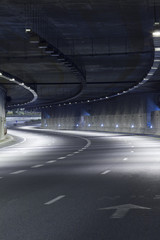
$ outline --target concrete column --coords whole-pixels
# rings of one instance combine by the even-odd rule
[[[5,94],[4,90],[0,87],[0,140],[4,139],[6,132],[6,126],[5,111]]]

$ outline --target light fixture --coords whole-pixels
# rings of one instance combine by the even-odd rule
[[[156,67],[151,67],[151,69],[156,70],[158,68]]]
[[[152,33],[153,37],[160,37],[160,23],[159,22],[155,22],[154,24],[154,28]]]
[[[57,57],[59,56],[58,52],[54,52],[50,54],[50,56]]]
[[[47,48],[47,44],[46,41],[43,41],[39,42],[38,48],[42,49],[46,49]]]
[[[54,52],[53,48],[49,47],[45,48],[45,53],[51,54],[49,53],[54,53]]]
[[[56,59],[59,61],[65,61],[65,57],[62,55],[61,55]]]
[[[30,28],[26,28],[25,31],[26,32],[31,32],[31,29]]]
[[[36,44],[39,43],[40,40],[38,35],[37,35],[33,33],[32,33],[30,37],[30,41],[29,39],[30,43]]]
[[[160,51],[160,47],[156,47],[155,50],[156,51]]]

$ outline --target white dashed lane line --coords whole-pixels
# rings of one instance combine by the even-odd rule
[[[67,158],[66,157],[65,155],[64,157],[60,157],[58,158],[59,160]]]
[[[15,175],[16,174],[20,174],[26,172],[28,170],[17,170],[19,171],[12,172],[9,174]]]
[[[123,161],[127,161],[128,159],[126,156],[123,160]]]
[[[59,196],[43,204],[46,205],[50,205],[60,200],[66,196],[64,195],[60,195],[62,196]]]
[[[46,163],[51,164],[51,163],[55,163],[57,161],[55,160],[49,160],[51,161],[47,161]]]
[[[44,166],[44,164],[37,164],[39,165],[34,165],[30,167],[32,168],[39,168]]]
[[[64,159],[68,157],[74,156],[74,155],[84,151],[85,150],[91,145],[91,141],[85,138],[81,138],[84,139],[88,142],[87,143],[84,147],[80,149],[75,152],[68,154],[65,156],[57,158],[57,159],[62,160],[60,159]],[[48,160],[50,161],[46,161],[44,164],[40,164],[34,165],[30,167],[31,169],[43,167],[45,164],[49,164],[54,163],[57,161],[55,160]],[[50,201],[45,204],[48,205],[55,202],[56,201],[60,200],[63,197],[65,197],[65,195],[64,195],[57,197],[57,198]],[[22,170],[24,169],[16,171],[10,173],[8,174],[14,175],[23,173],[29,170]],[[25,148],[20,148],[18,149],[23,150],[23,154],[26,154],[27,153],[26,150],[29,150]],[[18,145],[19,144],[23,143],[28,139],[24,138],[22,142],[20,143],[15,144],[14,146]],[[106,174],[110,172],[110,170],[106,170],[106,171],[101,174]],[[16,150],[14,150],[14,152],[19,152]],[[3,177],[0,177],[0,179],[3,179]],[[11,147],[6,147],[7,149]],[[13,149],[12,150],[11,149],[13,155]],[[31,150],[33,149],[31,148],[29,149]],[[49,143],[48,145],[50,145]],[[13,145],[11,146],[13,147]],[[4,147],[3,149],[5,149]],[[7,154],[8,156],[8,153]]]
[[[111,172],[111,170],[107,170],[103,172],[100,174],[103,175],[110,173],[108,172]]]

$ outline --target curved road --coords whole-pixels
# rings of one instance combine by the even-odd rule
[[[54,132],[50,130],[35,129],[29,128],[20,128],[22,129],[10,130],[9,133],[17,136],[14,141],[14,145],[0,148],[0,240],[95,240],[159,240],[160,236],[160,138],[143,136],[135,136],[97,132],[85,132],[63,131]]]

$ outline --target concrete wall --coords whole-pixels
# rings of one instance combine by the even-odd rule
[[[5,94],[4,90],[0,87],[0,140],[4,139],[5,135]]]
[[[67,129],[88,130],[109,131],[113,132],[136,133],[156,134],[160,134],[160,110],[158,106],[158,94],[127,94],[129,95],[120,96],[112,99],[99,102],[90,103],[84,104],[79,104],[69,105],[58,107],[44,108],[42,111],[42,125],[52,129]]]

